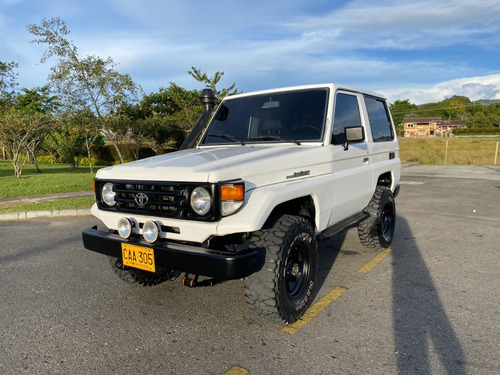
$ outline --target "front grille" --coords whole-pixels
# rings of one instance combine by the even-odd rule
[[[96,198],[99,209],[107,211],[119,212],[140,215],[204,221],[215,221],[220,219],[219,205],[215,203],[219,201],[219,197],[217,185],[205,183],[179,182],[167,182],[127,180],[104,180],[96,179],[95,184]],[[201,216],[195,213],[190,206],[189,200],[192,192],[197,187],[205,187],[211,194],[214,202],[210,210],[205,216]],[[116,204],[112,206],[105,204],[102,199],[102,188],[107,183],[113,184],[113,191],[116,193],[115,198]]]
[[[189,193],[189,187],[181,184],[155,183],[120,183],[114,184],[114,189],[116,193],[116,207],[117,211],[130,212],[145,214],[152,214],[176,218],[180,218],[187,214]]]

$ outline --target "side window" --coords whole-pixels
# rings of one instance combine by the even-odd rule
[[[365,97],[365,102],[367,109],[368,115],[370,122],[371,129],[374,142],[379,142],[390,141],[394,139],[394,136],[391,125],[387,108],[384,101],[370,97]]]
[[[352,127],[361,126],[361,121],[357,98],[357,97],[353,95],[338,93],[336,98],[333,127],[332,143],[336,145],[345,144],[345,134],[344,129],[347,127]]]

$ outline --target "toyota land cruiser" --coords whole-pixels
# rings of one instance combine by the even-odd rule
[[[246,299],[250,308],[260,315],[290,323],[300,318],[312,302],[318,264],[318,241],[356,225],[361,243],[369,248],[382,249],[390,246],[394,235],[396,215],[394,199],[399,189],[400,167],[398,143],[386,99],[376,93],[336,84],[325,84],[294,87],[240,94],[225,98],[218,106],[211,90],[204,90],[201,97],[205,111],[179,151],[99,170],[95,179],[96,202],[91,211],[107,229],[89,228],[82,233],[85,248],[110,256],[111,269],[123,280],[144,285],[155,285],[166,280],[172,280],[184,273],[183,284],[190,286],[209,283],[214,280],[243,278]]]

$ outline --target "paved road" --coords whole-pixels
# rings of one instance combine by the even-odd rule
[[[105,257],[82,249],[80,231],[96,222],[93,218],[87,217],[0,223],[0,374],[232,374],[248,372],[252,374],[500,374],[500,288],[498,251],[500,240],[500,178],[494,169],[481,179],[470,171],[439,178],[425,170],[406,168],[402,180],[402,190],[397,199],[397,235],[390,254],[366,274],[357,271],[378,254],[362,249],[355,230],[321,243],[320,285],[316,302],[339,286],[348,290],[295,334],[284,333],[281,326],[255,317],[246,309],[240,279],[208,288],[188,289],[176,281],[149,288],[129,286],[116,278],[109,269]]]

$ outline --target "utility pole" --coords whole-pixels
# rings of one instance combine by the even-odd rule
[[[499,142],[497,140],[496,145],[496,147],[494,161],[494,165],[497,165],[497,159],[499,146]]]

